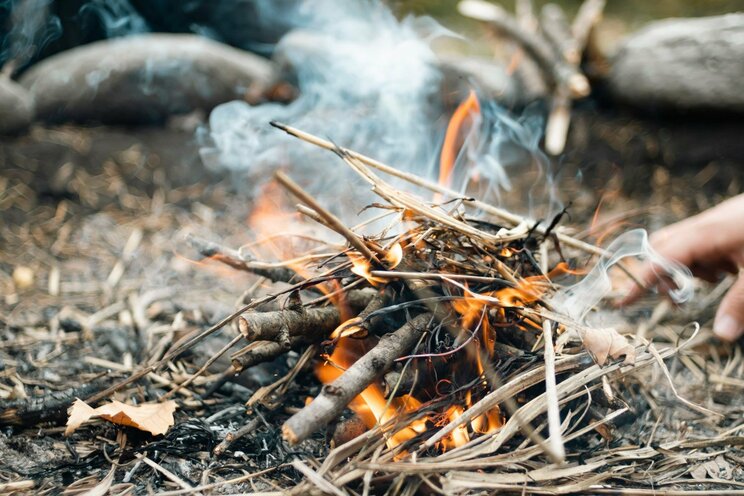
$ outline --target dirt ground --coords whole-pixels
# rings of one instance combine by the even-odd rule
[[[68,486],[93,487],[119,462],[113,494],[133,488],[136,493],[180,489],[179,480],[192,487],[215,482],[214,492],[269,491],[291,486],[299,474],[283,464],[295,452],[280,440],[280,421],[319,387],[311,374],[298,380],[298,393],[259,424],[254,435],[242,439],[220,458],[211,453],[226,433],[242,426],[247,398],[286,372],[298,355],[253,370],[237,383],[229,383],[205,400],[186,387],[180,394],[175,427],[161,439],[102,423],[84,427],[68,438],[62,436],[67,407],[73,397],[87,397],[128,376],[136,365],[160,358],[165,348],[191,331],[208,327],[233,311],[257,278],[203,261],[185,241],[187,233],[218,240],[229,247],[243,244],[252,203],[231,176],[206,171],[200,162],[192,132],[166,128],[36,127],[26,136],[2,139],[0,146],[0,478],[0,483],[19,482],[18,490],[51,495]],[[683,131],[618,120],[600,121],[590,117],[576,119],[572,140],[585,146],[560,162],[562,195],[572,200],[570,225],[586,232],[597,207],[601,205],[592,235],[596,238],[607,230],[639,226],[654,228],[708,207],[723,198],[741,192],[744,175],[738,150],[718,156],[704,151],[711,144],[701,137],[699,147],[691,146]],[[149,376],[133,388],[138,401],[152,400],[182,380],[227,341],[218,336],[188,353],[178,366]],[[744,412],[741,375],[711,385],[734,411]],[[708,322],[722,288],[714,287],[695,309]],[[322,436],[299,447],[299,451],[322,457],[326,444]],[[228,362],[218,361],[194,387],[212,383]],[[726,466],[744,461],[741,449],[731,451]],[[720,356],[711,358],[711,370],[726,361]],[[721,352],[741,356],[740,346]],[[729,477],[741,482],[741,467]],[[237,477],[245,479],[230,485],[223,482]]]

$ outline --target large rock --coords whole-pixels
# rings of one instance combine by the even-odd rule
[[[634,106],[645,108],[663,108],[689,110],[712,110],[744,112],[744,92],[741,87],[744,76],[744,14],[730,14],[724,16],[690,19],[671,19],[653,23],[628,38],[613,58],[609,78],[609,88],[615,97]]]
[[[34,66],[21,77],[20,83],[30,90],[35,99],[37,116],[41,119],[54,122],[65,121],[115,123],[142,123],[160,121],[171,115],[191,112],[198,109],[208,111],[220,103],[253,95],[263,94],[274,81],[275,73],[271,62],[260,57],[199,36],[178,34],[147,34],[92,43],[55,55]]]
[[[30,95],[23,87],[4,77],[0,76],[0,135],[15,134],[22,132],[27,129],[33,119],[33,101]]]

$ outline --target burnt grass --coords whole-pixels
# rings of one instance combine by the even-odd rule
[[[327,452],[332,428],[293,448],[283,442],[279,426],[320,387],[311,373],[299,375],[278,407],[244,406],[253,393],[285,374],[299,357],[295,352],[254,368],[204,399],[200,395],[228,364],[219,360],[204,380],[180,395],[175,425],[164,436],[156,436],[102,422],[88,423],[68,438],[63,435],[67,407],[76,397],[85,398],[127,377],[132,368],[150,358],[164,336],[174,341],[193,331],[206,329],[233,311],[238,297],[256,281],[252,275],[232,272],[214,264],[197,265],[186,259],[198,258],[182,240],[188,232],[240,246],[251,207],[251,197],[235,186],[233,177],[206,171],[200,163],[192,133],[165,128],[88,128],[64,126],[55,128],[35,127],[28,135],[0,141],[0,339],[0,482],[34,481],[34,494],[56,494],[73,483],[89,488],[104,478],[116,461],[115,484],[138,494],[180,488],[164,474],[139,459],[143,455],[193,487],[259,472],[258,476],[213,490],[217,492],[271,491],[291,487],[303,477],[288,464],[294,456],[322,458]],[[663,154],[648,153],[653,144],[638,145],[638,132],[628,142],[596,144],[591,140],[560,164],[562,195],[572,201],[570,225],[587,226],[601,197],[606,198],[602,218],[638,210],[631,223],[654,228],[709,206],[721,198],[741,191],[741,169],[732,169],[726,160],[701,160],[694,164],[664,163]],[[616,401],[630,408],[605,432],[577,440],[569,449],[585,459],[602,447],[635,445],[653,435],[662,440],[666,422],[658,430],[649,400],[637,384],[628,384]],[[128,396],[142,402],[157,399],[183,379],[185,370],[173,366],[126,389]],[[227,342],[218,336],[188,351],[178,360],[192,372]],[[219,457],[212,453],[227,433],[241,428],[248,419],[260,418],[254,431],[236,441]],[[18,288],[11,276],[18,265],[31,268],[34,278],[28,288]],[[716,402],[742,407],[741,389],[716,391]],[[500,364],[503,373],[540,358],[528,355]],[[682,420],[687,413],[668,396],[657,399]],[[588,414],[599,419],[610,406],[599,403]],[[622,146],[634,154],[625,170],[622,165]],[[741,447],[730,449],[732,459],[744,460]],[[529,179],[515,178],[516,188],[527,188]],[[644,128],[648,143],[661,134]],[[638,318],[648,318],[650,309],[637,310]],[[679,381],[684,382],[689,371],[679,368]],[[700,310],[709,320],[715,306]],[[577,184],[579,169],[585,177]],[[127,242],[136,246],[126,253]]]

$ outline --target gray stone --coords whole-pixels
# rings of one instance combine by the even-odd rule
[[[744,112],[744,92],[741,85],[744,80],[744,14],[737,13],[720,16],[690,19],[670,19],[652,23],[627,38],[612,59],[608,81],[610,90],[617,99],[637,107],[646,108],[666,108],[688,110],[713,110]]]
[[[143,123],[161,121],[169,116],[200,110],[208,111],[217,105],[231,100],[255,98],[263,94],[274,82],[275,72],[271,62],[263,58],[199,36],[183,34],[147,34],[103,41],[81,46],[46,59],[23,74],[20,81],[35,97],[37,115],[40,119],[53,122],[63,121],[117,123]]]
[[[27,90],[13,81],[1,76],[0,77],[0,135],[15,134],[21,133],[27,129],[33,119],[33,99]]]

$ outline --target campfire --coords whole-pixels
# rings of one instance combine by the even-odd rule
[[[736,212],[711,206],[741,191],[741,124],[727,114],[743,110],[740,84],[743,14],[660,21],[620,39],[622,19],[601,0],[583,0],[574,15],[555,4],[516,0],[512,12],[486,0],[463,0],[452,3],[322,0],[153,2],[16,0],[6,7],[8,32],[0,41],[0,186],[0,494],[226,494],[367,496],[373,494],[739,494],[744,478],[744,355],[739,344],[724,341],[740,330],[733,312],[739,257],[707,252],[719,239],[693,221],[659,245],[665,226],[705,209],[717,230],[738,229]],[[679,239],[705,254],[685,255],[668,248]],[[722,334],[719,314],[730,319]]]

